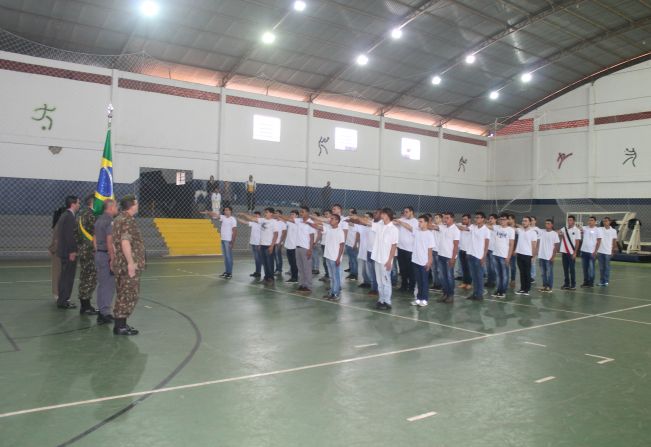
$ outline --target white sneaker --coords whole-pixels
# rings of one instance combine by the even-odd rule
[[[414,306],[418,306],[422,303],[421,302],[420,300],[415,300],[411,302],[411,305]]]
[[[420,307],[424,307],[428,305],[428,301],[422,300],[421,299],[418,305]]]

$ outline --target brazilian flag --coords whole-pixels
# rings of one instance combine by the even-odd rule
[[[110,127],[107,131],[103,154],[101,164],[98,181],[95,193],[95,197],[93,207],[94,214],[98,215],[102,214],[104,201],[108,199],[114,199],[113,180],[113,169],[111,143],[111,131]]]

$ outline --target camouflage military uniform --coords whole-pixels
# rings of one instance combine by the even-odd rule
[[[121,318],[125,319],[129,317],[137,304],[139,292],[139,281],[140,275],[145,266],[145,252],[144,245],[141,234],[134,217],[125,212],[123,212],[114,219],[112,233],[115,252],[115,258],[113,262],[113,269],[116,279],[116,289],[117,295],[114,306],[114,316],[116,319]],[[122,239],[130,241],[133,260],[137,267],[135,276],[133,278],[129,276],[127,259],[124,255],[121,244]]]
[[[81,226],[92,239],[94,232],[94,226],[96,218],[92,209],[86,208],[79,213],[77,232],[78,256],[80,268],[79,285],[78,297],[82,301],[87,301],[91,300],[97,284],[96,270],[95,266],[93,241],[88,239],[87,235],[82,230]]]

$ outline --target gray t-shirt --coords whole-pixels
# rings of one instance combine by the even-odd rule
[[[107,214],[102,214],[96,221],[94,227],[94,238],[95,236],[97,250],[105,251],[109,250],[106,241],[107,234],[111,234],[112,230],[112,222],[113,220],[111,216]]]

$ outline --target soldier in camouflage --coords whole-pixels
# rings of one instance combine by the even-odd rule
[[[78,251],[80,270],[78,295],[81,304],[80,311],[80,315],[97,315],[98,311],[91,305],[91,299],[95,290],[97,282],[96,271],[94,259],[94,247],[93,243],[94,225],[96,219],[92,208],[94,200],[94,195],[88,195],[85,200],[86,207],[79,213],[78,224],[76,236],[77,236]]]
[[[141,234],[134,217],[138,211],[138,202],[132,194],[122,198],[120,202],[121,213],[113,220],[112,236],[115,254],[112,267],[116,280],[116,298],[114,306],[114,315],[115,323],[113,331],[115,335],[134,335],[139,334],[137,330],[127,325],[127,319],[132,313],[138,301],[140,275],[145,266],[145,250]]]

